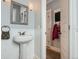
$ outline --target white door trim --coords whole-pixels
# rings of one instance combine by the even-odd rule
[[[46,0],[41,0],[41,24],[42,22],[41,27],[42,27],[41,32],[42,37],[41,42],[41,59],[46,59],[46,34],[45,36],[46,28]]]
[[[70,3],[70,7],[69,11],[70,11],[69,17],[70,21],[70,59],[78,59],[78,13],[77,15],[78,11],[77,8],[78,10],[78,5],[77,7],[78,3],[77,4],[78,0],[71,0],[69,1]]]
[[[46,59],[46,35],[45,35],[45,32],[46,32],[46,0],[41,0],[41,2],[42,4],[41,4],[41,20],[42,20],[42,25],[41,26],[42,26],[41,34],[42,33],[42,39],[41,39],[41,59]],[[61,59],[70,59],[71,58],[72,59],[73,56],[73,59],[77,59],[77,56],[74,56],[74,54],[71,55],[71,52],[73,52],[74,51],[76,53],[74,50],[70,51],[71,49],[68,48],[72,45],[72,43],[70,44],[70,42],[73,41],[69,38],[67,40],[66,39],[63,42],[61,42],[61,47],[62,47],[62,45],[63,45],[63,48],[61,50],[62,53],[61,53],[61,57],[62,57]],[[60,0],[61,2],[60,4],[61,4],[61,12],[62,12],[62,18],[63,20],[68,20],[66,22],[68,22],[70,19],[69,17],[70,17],[69,14],[72,14],[72,12],[71,13],[69,12],[69,9],[66,9],[69,8],[78,1],[77,0],[73,0],[73,2],[75,2],[75,3],[72,3],[72,0]],[[67,25],[65,24],[65,26],[69,25],[69,23],[72,24],[73,22],[70,23],[71,22],[67,23]],[[75,45],[75,43],[77,43],[77,40],[76,39],[74,45]],[[72,11],[74,12],[73,10],[74,8],[71,8]],[[67,17],[66,19],[63,18]],[[69,34],[67,33],[66,35]],[[76,5],[74,7],[76,7]],[[71,16],[72,18],[73,16]],[[70,25],[71,27],[72,25]],[[75,31],[77,31],[76,29]],[[77,34],[76,32],[75,34]],[[63,43],[65,44],[63,45]],[[76,19],[76,18],[73,18]],[[62,22],[65,23],[65,22]],[[68,30],[68,27],[67,30]],[[72,35],[71,35],[72,38]],[[70,5],[72,5],[70,6]],[[66,8],[66,7],[68,7]],[[69,45],[71,45],[69,46]],[[64,16],[63,15],[64,15]],[[76,16],[76,15],[75,15]],[[77,20],[76,20],[77,21]],[[77,28],[76,28],[77,29]],[[74,30],[74,29],[73,29]],[[71,32],[70,32],[71,33]],[[74,34],[74,33],[73,33]],[[68,37],[68,36],[67,36]],[[63,39],[63,38],[62,38]],[[64,48],[64,49],[63,48]],[[70,53],[70,54],[69,54]]]

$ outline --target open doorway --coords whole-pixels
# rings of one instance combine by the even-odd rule
[[[51,3],[57,1],[61,1],[59,3],[59,7],[61,8],[58,8],[55,10],[60,9],[61,12],[60,15],[61,13],[60,17],[61,15],[60,24],[61,31],[60,38],[60,46],[59,44],[60,48],[60,55],[59,53],[60,59],[77,59],[78,58],[76,52],[77,54],[78,49],[77,51],[77,14],[76,16],[77,12],[77,7],[76,9],[77,5],[77,0],[72,0],[74,1],[70,0],[42,0],[42,41],[41,39],[42,45],[41,43],[42,47],[41,50],[42,48],[41,56],[42,54],[42,59],[46,59],[47,55],[47,51],[46,51],[48,47],[48,49],[51,48],[47,46],[53,46],[54,48],[54,45],[51,45],[51,41],[53,40],[49,39],[51,40],[47,40],[47,38],[52,38],[48,36],[52,35],[48,32],[50,31],[51,32],[50,30],[52,29],[50,27],[52,26],[47,27],[47,25],[48,24],[49,26],[50,22],[51,21],[47,21],[53,17],[54,18],[55,18],[54,15],[56,14],[52,13],[55,11],[53,10],[51,10],[51,9],[55,7],[56,8],[56,3],[54,3],[55,5],[52,6]],[[47,16],[46,18],[47,14],[50,15],[54,14],[53,15],[53,16],[47,20]],[[46,1],[49,5],[51,5],[52,8],[47,9],[48,5],[47,7]],[[47,28],[49,29],[47,32]],[[57,44],[55,47],[57,48]],[[52,11],[50,12],[48,11]],[[48,35],[49,34],[51,35]],[[51,52],[51,49],[50,50]]]
[[[60,40],[61,33],[61,29],[60,26],[61,22],[60,24],[61,20],[61,16],[60,18],[61,14],[60,5],[60,1],[58,0],[49,0],[51,1],[47,0],[46,9],[47,7],[46,12],[46,59],[61,59],[61,58],[60,54],[61,56],[60,48],[60,42],[61,38]]]

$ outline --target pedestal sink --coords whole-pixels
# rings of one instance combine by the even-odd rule
[[[26,35],[28,36],[24,35],[20,35],[22,36],[15,36],[13,40],[15,43],[19,44],[19,59],[23,59],[23,55],[22,57],[23,53],[23,51],[22,53],[23,49],[23,44],[25,44],[29,43],[32,39],[32,35]]]

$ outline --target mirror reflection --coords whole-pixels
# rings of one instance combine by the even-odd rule
[[[24,5],[21,4],[14,1],[12,1],[11,4],[11,24],[19,24],[28,25],[28,6]]]

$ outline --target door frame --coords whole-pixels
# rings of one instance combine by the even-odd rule
[[[77,8],[76,7],[77,7],[77,0],[60,0],[61,1],[61,12],[62,12],[62,16],[61,16],[61,19],[64,19],[64,17],[66,17],[65,22],[67,20],[68,23],[67,24],[68,25],[67,28],[69,30],[71,31],[68,34],[70,34],[68,35],[68,39],[63,41],[63,42],[61,42],[61,48],[63,44],[63,42],[66,42],[64,43],[65,46],[63,46],[63,48],[61,50],[62,53],[61,53],[61,59],[77,59],[78,58],[78,55],[74,55],[74,53],[76,54],[78,50],[73,47],[72,47],[72,45],[76,46],[77,49],[77,40],[76,37],[79,37],[76,34],[78,33],[77,26],[75,25],[73,26],[74,21],[75,21],[75,24],[77,23]],[[45,33],[46,33],[46,0],[41,0],[41,2],[42,4],[41,4],[41,22],[42,24],[41,24],[42,29],[41,29],[41,35],[42,35],[42,38],[41,38],[41,56],[40,57],[41,57],[41,59],[46,59],[46,36]],[[76,40],[73,39],[74,38],[74,36],[73,37],[74,33],[72,33],[73,30],[75,32],[75,38]],[[71,43],[75,41],[75,43]],[[72,6],[74,7],[72,8]],[[64,34],[63,32],[62,34]],[[63,50],[63,48],[65,49]],[[76,50],[74,51],[74,49]],[[76,29],[75,26],[76,26]],[[66,8],[66,7],[68,7]],[[75,9],[73,10],[73,9]],[[63,15],[65,15],[63,16]],[[73,16],[75,16],[73,17]],[[74,18],[74,17],[76,17]],[[73,41],[73,40],[75,40]],[[74,5],[74,6],[73,5]],[[74,12],[74,13],[73,12]],[[76,13],[75,12],[76,12]],[[75,14],[74,13],[75,13]],[[74,19],[75,19],[75,20]],[[73,21],[74,20],[74,21]],[[73,21],[73,22],[72,21]],[[74,28],[74,29],[73,28]],[[71,34],[72,34],[72,35]],[[66,48],[65,48],[66,47]],[[72,48],[73,48],[73,49]],[[72,53],[73,52],[73,53]]]

